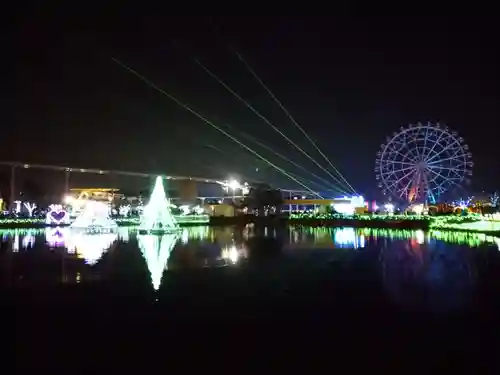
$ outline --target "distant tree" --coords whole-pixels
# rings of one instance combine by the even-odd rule
[[[327,205],[325,209],[325,213],[330,214],[337,214],[337,211],[332,207],[334,206],[328,205]]]
[[[282,194],[280,190],[271,188],[268,184],[256,184],[251,187],[248,194],[242,202],[242,206],[247,208],[251,210],[258,210],[259,215],[263,215],[266,209],[271,207],[275,207],[278,214],[281,210],[281,206],[283,205],[283,199]]]

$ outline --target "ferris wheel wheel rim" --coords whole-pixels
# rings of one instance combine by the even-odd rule
[[[447,134],[442,136],[436,140],[446,139],[448,144],[457,145],[451,149],[459,149],[463,150],[458,155],[450,157],[451,162],[463,160],[465,163],[457,164],[456,170],[461,174],[456,182],[450,176],[436,175],[427,186],[428,191],[442,190],[447,191],[454,185],[458,185],[465,180],[466,176],[472,174],[471,169],[473,165],[472,158],[469,148],[462,137],[455,131],[439,123],[435,124],[429,122],[426,124],[418,123],[414,125],[412,124],[406,127],[401,127],[398,132],[394,132],[392,136],[386,137],[386,142],[382,143],[377,154],[376,165],[375,169],[379,183],[383,183],[385,189],[395,196],[397,191],[393,183],[398,180],[394,176],[403,171],[403,164],[414,165],[418,164],[410,157],[410,151],[402,153],[397,150],[391,150],[390,147],[398,139],[409,133],[421,134],[423,130],[432,130],[434,138],[440,134]],[[433,166],[438,172],[450,167],[438,163]],[[440,154],[441,152],[434,151],[432,154],[424,154],[427,161]],[[430,138],[419,138],[411,142],[415,144],[418,140],[425,141]],[[388,167],[389,164],[400,165],[398,169]],[[410,173],[410,177],[406,177],[406,182],[410,178],[414,177],[414,173]],[[399,158],[394,155],[404,156],[404,159]],[[397,195],[403,195],[404,191]],[[442,150],[446,147],[442,145]],[[399,179],[404,179],[404,176]]]

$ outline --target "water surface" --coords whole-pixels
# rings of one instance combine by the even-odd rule
[[[140,368],[157,359],[176,353],[177,358],[192,358],[194,348],[201,352],[216,351],[210,358],[227,361],[223,353],[269,353],[273,357],[281,350],[287,353],[280,363],[290,363],[292,350],[321,352],[334,350],[336,361],[365,353],[392,366],[404,356],[412,368],[423,363],[447,363],[449,357],[465,359],[477,370],[479,356],[484,357],[496,339],[499,293],[500,256],[498,239],[486,236],[444,232],[374,230],[347,228],[261,228],[249,226],[243,228],[196,227],[184,230],[177,236],[141,236],[133,229],[121,228],[118,234],[88,235],[63,229],[1,231],[0,282],[4,322],[14,322],[20,352],[31,355],[29,362],[22,354],[22,365],[39,370],[48,357],[57,365],[69,369],[77,363],[88,363],[94,373],[95,357],[113,368],[128,367],[123,361],[137,359]],[[188,363],[213,363],[187,359]],[[220,346],[221,337],[225,338],[225,347]]]
[[[117,234],[83,234],[67,228],[48,228],[40,230],[21,230],[3,231],[1,248],[2,280],[4,287],[34,289],[59,285],[92,284],[121,289],[126,296],[129,289],[136,299],[138,293],[146,299],[180,308],[184,303],[188,309],[197,296],[211,306],[216,301],[223,303],[225,298],[234,298],[238,300],[234,305],[260,304],[259,300],[278,305],[292,303],[294,298],[318,299],[305,305],[312,307],[316,303],[329,303],[327,296],[335,290],[357,292],[359,296],[348,301],[354,306],[376,298],[404,309],[423,311],[456,312],[470,308],[481,283],[491,273],[497,271],[500,241],[494,237],[453,232],[435,232],[341,228],[258,228],[250,225],[244,228],[226,227],[222,228],[206,227],[187,228],[177,235],[152,236],[138,235],[134,228],[121,228]]]

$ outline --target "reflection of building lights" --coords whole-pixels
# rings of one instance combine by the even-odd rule
[[[365,245],[365,237],[361,236],[357,238],[354,228],[343,228],[335,231],[333,238],[335,244],[339,247],[344,247],[363,248]]]
[[[229,255],[229,259],[234,263],[236,263],[238,261],[239,257],[239,253],[234,246],[230,250]]]
[[[14,252],[18,252],[19,250],[19,235],[20,234],[16,233],[13,239],[12,247],[12,251]]]
[[[235,245],[232,246],[227,248],[222,249],[221,252],[221,258],[224,259],[228,260],[233,264],[237,263],[240,257],[240,254]]]
[[[425,235],[423,231],[421,230],[417,230],[415,233],[415,238],[417,243],[419,244],[423,244],[425,241]]]
[[[28,233],[26,233],[22,240],[22,245],[23,249],[33,248],[35,243],[35,237],[30,230]]]
[[[183,244],[187,244],[189,240],[189,233],[187,229],[183,229],[181,236],[181,243]]]
[[[192,227],[188,227],[183,229],[181,236],[181,242],[184,244],[188,243],[190,239],[205,239],[208,237],[209,231],[209,227],[207,226],[194,226]]]
[[[362,233],[359,237],[359,247],[364,249],[365,245],[366,240],[364,235]]]

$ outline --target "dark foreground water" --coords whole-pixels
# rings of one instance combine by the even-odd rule
[[[0,255],[0,276],[2,291],[3,333],[14,332],[17,365],[30,371],[51,367],[66,373],[83,368],[96,372],[131,371],[131,365],[165,371],[176,362],[181,372],[193,365],[207,369],[236,366],[233,370],[239,372],[254,366],[265,358],[286,367],[313,355],[316,359],[301,371],[310,371],[318,358],[340,371],[373,370],[379,366],[397,371],[416,370],[430,372],[447,369],[481,371],[495,364],[500,311],[500,240],[488,236],[441,232],[299,228],[279,229],[247,227],[243,228],[188,228],[177,236],[142,236],[124,227],[115,235],[84,235],[63,229],[3,231]]]

